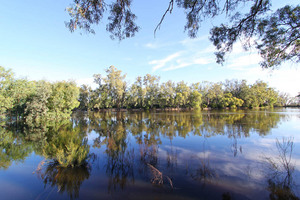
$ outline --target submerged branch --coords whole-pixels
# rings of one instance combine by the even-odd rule
[[[150,169],[152,173],[153,179],[152,177],[151,183],[161,185],[163,185],[164,182],[163,181],[164,176],[168,181],[172,189],[173,189],[173,185],[172,181],[169,176],[165,175],[162,175],[164,174],[152,165],[148,163],[146,163],[147,165]]]

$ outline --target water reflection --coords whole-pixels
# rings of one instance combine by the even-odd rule
[[[79,196],[79,194],[80,188],[83,182],[89,178],[90,176],[91,169],[89,165],[84,165],[73,167],[63,167],[59,165],[55,162],[51,162],[45,164],[38,169],[36,173],[42,180],[45,186],[45,189],[48,185],[52,188],[57,188],[57,190],[60,194],[67,193],[70,198],[71,199],[80,197]],[[41,199],[45,198],[42,196],[40,196],[40,200]]]
[[[17,134],[15,134],[11,131],[0,127],[0,169],[6,169],[11,165],[13,161],[20,162],[24,161],[26,157],[28,157],[31,152],[33,151],[33,147],[31,143],[26,141],[21,137]]]
[[[130,188],[136,188],[141,182],[146,186],[142,190],[152,195],[151,183],[155,185],[156,192],[163,193],[168,190],[168,199],[175,196],[195,198],[201,196],[205,196],[209,199],[221,198],[226,199],[253,198],[253,191],[260,191],[263,195],[267,187],[269,199],[278,199],[285,198],[298,199],[291,185],[287,184],[282,176],[275,178],[271,176],[259,180],[252,177],[251,173],[258,173],[257,168],[252,162],[258,158],[250,160],[248,156],[253,153],[240,140],[249,139],[253,134],[266,137],[282,122],[288,119],[288,115],[273,112],[255,111],[230,111],[214,112],[196,111],[194,112],[160,112],[156,113],[146,112],[121,112],[117,113],[107,112],[75,112],[71,121],[45,127],[34,128],[26,127],[21,130],[0,128],[0,169],[8,169],[14,161],[21,162],[27,158],[32,152],[46,159],[45,163],[37,168],[36,173],[46,187],[56,189],[61,194],[67,195],[71,198],[80,198],[82,194],[80,189],[85,182],[89,186],[92,172],[99,183],[92,183],[106,186],[105,192],[111,194],[122,194]],[[99,161],[96,166],[94,162],[96,157]],[[261,180],[267,180],[264,184]]]
[[[43,156],[47,159],[52,159],[56,162],[62,167],[73,167],[78,166],[85,165],[89,156],[89,151],[90,147],[87,143],[87,138],[85,137],[85,133],[81,131],[79,127],[73,127],[71,123],[67,124],[69,125],[65,125],[58,128],[49,129],[51,130],[47,133],[47,139],[44,146],[43,151]]]
[[[292,156],[294,145],[293,138],[282,138],[282,142],[277,139],[276,144],[278,154],[275,158],[269,157],[265,157],[268,170],[267,174],[268,182],[268,189],[270,192],[270,200],[285,199],[295,199],[293,200],[299,199],[294,193],[295,183],[293,179],[293,176],[295,168],[294,164],[292,162]]]

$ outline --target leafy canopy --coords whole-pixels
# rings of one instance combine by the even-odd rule
[[[186,16],[186,24],[184,29],[191,38],[195,38],[202,22],[207,18],[212,18],[222,15],[228,20],[228,23],[213,27],[210,32],[210,39],[216,47],[216,62],[220,64],[224,63],[226,53],[231,51],[234,43],[240,40],[246,50],[253,46],[257,48],[263,60],[260,65],[265,68],[273,68],[288,60],[298,62],[300,61],[300,56],[299,52],[300,46],[300,5],[294,7],[288,5],[273,12],[271,10],[271,0],[173,0],[169,0],[169,4],[155,30],[159,29],[166,15],[172,12],[174,6],[184,9]],[[92,27],[93,24],[98,24],[103,18],[106,12],[108,12],[108,22],[106,26],[106,30],[111,33],[111,38],[120,40],[134,36],[138,32],[140,28],[135,22],[137,17],[130,9],[133,0],[114,0],[110,1],[100,0],[73,0],[74,2],[67,10],[71,18],[66,25],[72,32],[77,29],[83,29],[88,32],[95,33]],[[245,12],[241,13],[242,8],[248,8]]]

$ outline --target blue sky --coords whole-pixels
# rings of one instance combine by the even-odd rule
[[[109,34],[105,30],[105,21],[95,27],[96,35],[88,34],[81,31],[70,33],[63,23],[69,19],[68,13],[64,10],[73,2],[69,0],[62,1],[44,0],[0,0],[0,66],[13,69],[17,77],[26,77],[30,80],[36,80],[45,79],[50,81],[67,80],[76,80],[78,84],[91,84],[93,80],[92,76],[97,73],[105,74],[104,70],[113,65],[127,74],[127,80],[132,84],[137,76],[143,76],[148,73],[160,76],[162,82],[169,80],[177,82],[183,80],[189,83],[207,81],[218,82],[227,79],[246,79],[250,85],[259,79],[268,82],[270,86],[295,96],[300,90],[299,85],[300,65],[293,63],[284,63],[278,70],[262,70],[259,64],[260,58],[254,48],[249,52],[244,52],[240,44],[235,45],[232,53],[228,55],[226,63],[222,66],[215,63],[214,48],[209,41],[209,29],[220,22],[222,18],[209,19],[203,23],[196,39],[190,39],[184,31],[185,17],[182,9],[174,8],[172,15],[168,15],[154,38],[153,32],[168,4],[168,0],[153,0],[149,3],[144,0],[134,0],[132,10],[138,17],[137,22],[141,29],[135,37],[120,42],[109,39]],[[273,1],[273,9],[284,5],[287,1]],[[296,5],[299,1],[289,1],[289,4]]]

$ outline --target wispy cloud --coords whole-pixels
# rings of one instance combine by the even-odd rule
[[[156,43],[152,43],[150,42],[144,45],[146,48],[155,49],[159,47],[160,46]]]
[[[155,71],[166,66],[166,64],[172,61],[176,58],[180,56],[183,53],[181,52],[177,52],[172,54],[164,58],[159,60],[153,60],[149,62],[150,65],[154,65],[155,66],[151,69],[154,71]]]
[[[190,66],[195,65],[205,65],[213,62],[213,60],[209,58],[195,58],[191,59],[187,58],[189,59],[180,60],[176,60],[176,64],[174,64],[169,67],[163,69],[163,71],[169,71]]]
[[[214,51],[214,47],[211,45],[209,45],[203,48],[203,40],[207,40],[207,37],[200,37],[202,38],[192,39],[187,39],[180,41],[175,45],[174,44],[174,49],[181,49],[181,51],[178,51],[170,54],[161,59],[156,59],[149,62],[150,65],[153,65],[152,70],[154,72],[158,70],[165,71],[169,71],[187,67],[198,65],[205,65],[216,62],[214,61],[214,55],[211,53]],[[148,44],[149,48],[150,46],[154,48],[154,45],[150,44]]]
[[[231,55],[231,58],[229,64],[224,67],[226,67],[231,69],[240,70],[245,70],[244,66],[249,66],[253,65],[258,66],[262,59],[258,54],[253,54],[247,55],[243,54],[241,55]]]
[[[196,42],[203,41],[207,41],[209,36],[207,35],[202,36],[197,38],[187,38],[183,40],[182,39],[179,43],[183,45],[184,46],[194,45],[198,43]]]
[[[145,47],[149,49],[159,49],[172,46],[178,44],[178,42],[167,42],[155,41],[153,42],[149,42],[144,45],[144,47]]]

